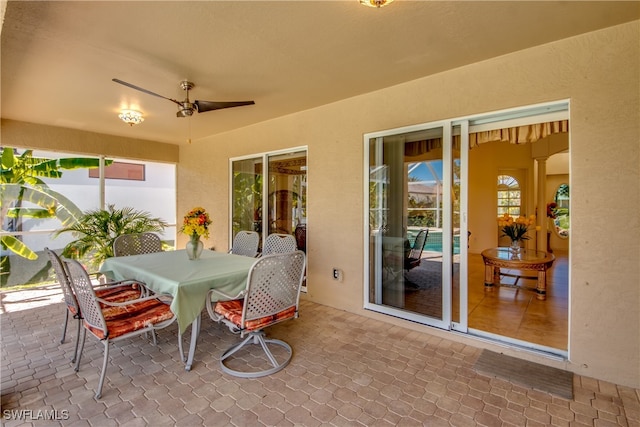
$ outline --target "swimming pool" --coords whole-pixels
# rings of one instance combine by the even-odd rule
[[[429,229],[427,240],[425,244],[424,251],[437,252],[442,252],[442,230],[436,229]],[[414,228],[407,230],[407,237],[413,246],[416,237],[420,229],[419,228],[413,229]],[[454,247],[454,254],[460,254],[460,236],[455,234],[453,243]]]

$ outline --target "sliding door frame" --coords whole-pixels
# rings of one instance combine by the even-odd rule
[[[364,150],[364,162],[363,169],[364,183],[363,196],[365,203],[363,227],[364,241],[364,262],[363,266],[364,276],[364,308],[370,310],[398,317],[419,323],[448,330],[453,329],[466,331],[466,284],[467,276],[460,274],[460,286],[464,286],[464,292],[460,292],[460,304],[465,303],[464,308],[460,305],[460,314],[464,313],[456,324],[452,325],[452,272],[453,254],[452,247],[453,243],[452,232],[452,196],[453,176],[452,165],[453,135],[452,131],[454,126],[461,127],[463,122],[444,121],[433,122],[365,134],[363,138]],[[442,233],[442,314],[440,319],[382,304],[382,273],[380,263],[374,261],[373,270],[373,279],[370,273],[370,251],[371,227],[369,218],[370,208],[369,201],[370,169],[370,159],[372,154],[379,160],[382,152],[380,148],[384,137],[406,134],[413,132],[426,131],[432,129],[442,129],[443,161],[443,200],[442,210],[443,216]],[[464,256],[466,256],[467,229],[466,220],[466,199],[461,201],[460,220],[462,224],[460,236],[461,258],[460,264],[467,264],[462,262],[462,247],[465,247]],[[373,251],[376,255],[375,260],[381,259],[382,249],[382,238],[375,238]],[[370,291],[372,284],[372,278],[375,291],[374,301],[370,301]],[[370,153],[370,143],[374,139],[376,143],[375,153]],[[466,186],[466,182],[462,179],[468,175],[464,170],[460,181],[461,187]],[[466,197],[466,191],[460,195]],[[465,153],[464,160],[468,159]]]

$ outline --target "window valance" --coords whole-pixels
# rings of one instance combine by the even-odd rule
[[[469,138],[470,149],[476,147],[483,143],[499,141],[508,142],[512,144],[520,144],[531,143],[548,136],[552,134],[568,132],[568,120],[561,120],[548,122],[486,131],[470,133]],[[442,137],[416,141],[406,142],[404,148],[405,157],[414,157],[419,156],[434,150],[442,150]],[[453,135],[453,150],[459,150],[460,146],[460,135]]]
[[[508,142],[512,144],[520,144],[531,143],[548,136],[552,134],[568,132],[568,120],[555,121],[535,124],[508,128],[498,129],[474,133],[470,133],[469,137],[470,149],[478,146],[483,143],[498,141]]]

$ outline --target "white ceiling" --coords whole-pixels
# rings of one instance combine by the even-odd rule
[[[640,2],[416,1],[398,0],[383,9],[372,9],[359,5],[357,1],[296,1],[86,1],[8,1],[1,33],[1,118],[17,120],[178,144],[186,142],[190,124],[192,140],[326,104],[457,67],[597,29],[640,19]],[[191,100],[226,101],[254,100],[256,105],[199,113],[190,119],[176,118],[176,104],[114,83],[111,78],[118,78],[169,98],[184,99],[184,93],[177,84],[186,78],[197,85],[191,92]],[[129,106],[144,112],[145,122],[130,128],[116,117],[120,109]]]

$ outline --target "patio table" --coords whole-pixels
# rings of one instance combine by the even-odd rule
[[[108,258],[99,270],[114,280],[134,279],[143,282],[156,293],[172,296],[171,309],[177,318],[180,334],[184,333],[189,325],[192,326],[190,346],[186,364],[186,371],[191,369],[200,327],[201,312],[205,306],[205,300],[210,289],[215,289],[231,296],[235,296],[246,287],[246,281],[250,268],[256,260],[253,258],[208,250],[204,250],[199,260],[189,260],[185,250],[179,250],[120,257]]]

